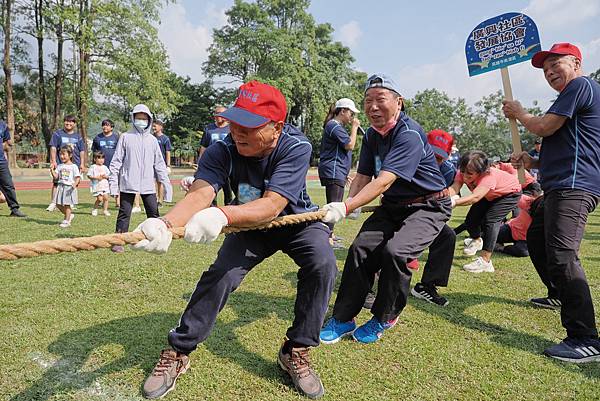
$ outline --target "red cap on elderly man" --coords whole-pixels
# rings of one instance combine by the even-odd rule
[[[454,140],[452,135],[447,132],[440,129],[436,129],[431,131],[427,134],[427,138],[428,142],[432,147],[435,154],[443,157],[444,158],[448,158],[450,153],[451,153]]]
[[[284,96],[279,90],[272,86],[256,81],[251,81],[240,86],[237,99],[232,107],[217,115],[243,127],[254,128],[264,125],[271,121],[280,122],[284,122],[287,112],[287,105]]]
[[[543,68],[543,64],[547,57],[554,55],[571,55],[577,57],[581,62],[582,58],[581,52],[578,47],[572,44],[568,43],[556,43],[547,51],[539,51],[534,54],[531,60],[533,66],[537,68]]]

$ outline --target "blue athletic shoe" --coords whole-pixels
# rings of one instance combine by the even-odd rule
[[[320,333],[320,341],[325,344],[332,344],[337,342],[344,336],[352,334],[356,328],[356,324],[354,320],[347,322],[341,322],[336,319],[332,317],[327,322],[321,330]]]
[[[398,317],[389,321],[384,322],[380,322],[377,318],[373,317],[368,321],[364,324],[359,327],[353,332],[352,337],[357,341],[363,343],[371,343],[375,342],[382,336],[384,331],[390,329],[395,326],[398,320]]]
[[[586,339],[566,338],[560,343],[547,348],[544,352],[545,355],[563,361],[575,363],[585,363],[589,362],[600,361],[600,339]]]

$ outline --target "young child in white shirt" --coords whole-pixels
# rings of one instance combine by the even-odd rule
[[[58,181],[58,185],[54,200],[56,207],[64,214],[64,219],[59,225],[62,229],[70,226],[73,219],[72,209],[78,202],[78,195],[77,190],[81,177],[79,169],[73,162],[72,149],[68,146],[60,147],[59,156],[61,163],[56,167],[50,169],[53,178]]]
[[[97,216],[99,207],[102,206],[104,215],[109,216],[112,214],[108,211],[109,199],[109,185],[108,178],[110,174],[108,167],[104,165],[105,156],[103,152],[98,151],[93,154],[94,163],[90,168],[87,174],[91,182],[90,190],[96,199],[94,206],[91,212],[92,216]]]

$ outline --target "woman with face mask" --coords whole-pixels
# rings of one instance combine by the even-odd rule
[[[170,186],[166,165],[162,156],[158,142],[152,133],[152,126],[153,118],[152,114],[146,105],[138,104],[134,108],[131,114],[132,127],[120,136],[109,168],[111,173],[109,180],[111,197],[120,195],[120,206],[116,226],[116,233],[128,232],[129,228],[129,223],[136,192],[140,194],[145,208],[147,217],[159,217],[156,194],[155,179],[166,186]],[[116,245],[111,248],[115,252],[120,253],[124,251],[123,246]]]

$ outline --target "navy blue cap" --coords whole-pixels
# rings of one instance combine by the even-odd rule
[[[377,73],[370,76],[367,80],[364,91],[366,92],[368,89],[377,87],[384,88],[391,90],[395,92],[400,96],[400,90],[398,86],[393,79],[388,76],[384,74]]]

